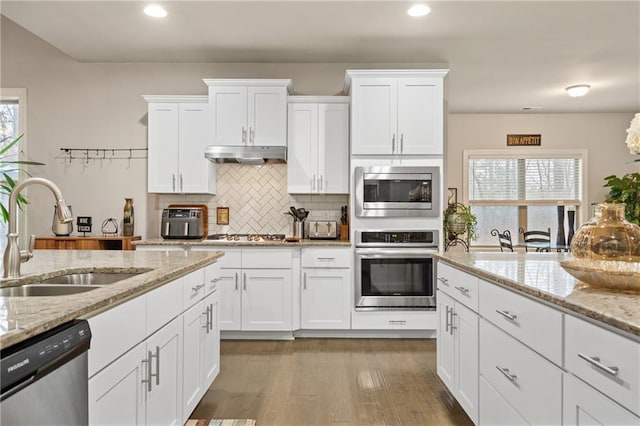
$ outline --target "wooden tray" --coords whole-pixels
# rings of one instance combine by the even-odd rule
[[[203,239],[208,236],[208,206],[204,204],[171,204],[167,207],[172,208],[201,208],[203,212],[203,228],[201,238]]]

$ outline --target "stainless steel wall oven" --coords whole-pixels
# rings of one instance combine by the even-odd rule
[[[355,231],[355,311],[376,310],[422,310],[435,309],[435,291],[433,281],[433,260],[431,254],[438,249],[438,230],[395,231],[376,230],[374,231]]]
[[[354,171],[355,195],[355,216],[360,217],[438,217],[440,213],[440,167],[390,166],[379,166],[377,167],[356,167]]]

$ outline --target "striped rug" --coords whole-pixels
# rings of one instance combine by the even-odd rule
[[[189,419],[185,424],[185,426],[256,426],[256,421],[252,419]]]

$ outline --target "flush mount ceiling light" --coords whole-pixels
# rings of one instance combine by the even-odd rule
[[[167,11],[162,7],[158,5],[150,5],[144,8],[144,13],[149,16],[151,17],[158,18],[166,17],[167,15]]]
[[[582,84],[578,85],[576,85],[570,86],[565,89],[570,97],[580,97],[585,95],[589,92],[590,88],[590,85]]]
[[[407,11],[407,12],[409,16],[415,17],[419,17],[424,16],[430,13],[430,9],[428,6],[421,4],[417,4],[413,6]]]

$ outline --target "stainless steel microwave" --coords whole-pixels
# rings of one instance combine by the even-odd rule
[[[440,167],[392,166],[379,166],[377,167],[356,167],[355,172],[355,216],[360,217],[438,217],[440,213]]]

